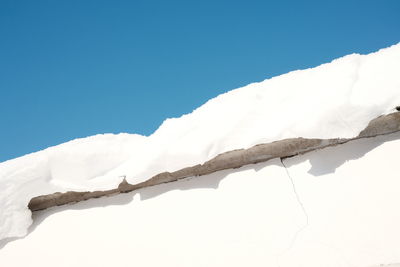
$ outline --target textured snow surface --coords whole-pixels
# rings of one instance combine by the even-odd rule
[[[400,132],[389,136],[360,140],[293,158],[284,160],[287,172],[278,159],[265,163],[219,172],[209,175],[139,190],[138,192],[115,197],[92,200],[36,213],[32,232],[24,238],[6,244],[0,251],[1,265],[14,267],[35,266],[138,266],[149,267],[162,266],[181,267],[192,266],[217,267],[221,266],[316,267],[326,266],[339,267],[397,267],[400,262],[400,177],[398,171],[398,152],[400,148]]]
[[[143,181],[160,172],[177,170],[181,168],[205,162],[220,153],[239,148],[246,148],[259,143],[265,143],[291,137],[335,138],[340,137],[354,137],[373,119],[382,114],[390,112],[400,103],[400,44],[369,55],[350,55],[312,69],[296,71],[228,92],[213,99],[191,113],[176,119],[167,119],[154,134],[148,137],[124,134],[116,135],[101,135],[76,140],[0,164],[0,238],[25,235],[31,220],[27,204],[32,197],[57,191],[62,192],[70,190],[80,191],[109,189],[117,186],[125,175],[129,183],[134,184]]]

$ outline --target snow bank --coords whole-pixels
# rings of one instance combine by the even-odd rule
[[[148,137],[124,134],[116,135],[100,135],[76,140],[16,159],[0,163],[0,238],[25,235],[27,227],[31,224],[30,213],[26,207],[32,197],[57,191],[62,192],[70,190],[102,190],[116,187],[125,176],[131,185],[143,181],[160,172],[177,170],[189,166],[204,162],[223,152],[291,137],[320,138],[353,137],[366,127],[369,121],[380,115],[393,111],[394,107],[400,104],[400,44],[366,55],[353,54],[312,69],[296,71],[225,93],[211,100],[191,113],[178,118],[167,119],[154,134]]]
[[[172,171],[207,161],[220,153],[240,148],[247,148],[260,143],[265,143],[292,137],[318,138],[355,137],[370,121],[378,116],[392,111],[400,102],[400,44],[366,56],[354,54],[335,60],[331,63],[311,69],[296,71],[225,93],[211,100],[191,113],[178,118],[167,119],[154,134],[149,137],[148,151],[141,155],[137,154],[120,166],[111,172],[112,176],[127,175],[129,183],[140,182],[162,171]]]
[[[145,137],[137,135],[121,134],[117,135],[105,134],[75,140],[12,160],[0,163],[0,239],[8,237],[23,236],[31,223],[31,212],[26,208],[31,198],[39,195],[72,190],[80,190],[84,188],[91,188],[90,180],[117,166],[129,158],[132,152],[142,144]],[[110,182],[107,186],[113,186]]]

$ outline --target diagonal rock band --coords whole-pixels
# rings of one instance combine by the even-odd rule
[[[371,121],[365,129],[357,136],[353,138],[317,139],[295,138],[286,139],[264,144],[259,144],[247,149],[239,149],[223,153],[204,163],[178,170],[174,172],[165,172],[158,174],[143,182],[136,184],[129,184],[124,178],[117,188],[103,191],[93,191],[81,192],[71,191],[63,193],[58,192],[52,194],[35,197],[31,200],[28,206],[31,211],[36,211],[46,209],[51,207],[74,203],[90,199],[130,192],[143,188],[176,181],[189,177],[206,175],[222,170],[239,168],[246,165],[260,163],[276,158],[286,158],[295,156],[316,150],[338,145],[346,143],[357,139],[368,138],[394,133],[400,131],[400,112],[396,112],[387,115],[383,115]],[[400,111],[400,106],[395,108]]]

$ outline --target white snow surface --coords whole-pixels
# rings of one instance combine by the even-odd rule
[[[25,238],[10,242],[5,245],[0,242],[0,266],[15,267],[35,266],[50,267],[56,266],[65,267],[74,266],[97,267],[109,266],[174,267],[245,267],[400,267],[400,184],[398,162],[398,152],[400,148],[400,133],[390,135],[360,140],[284,160],[287,171],[278,159],[233,170],[227,170],[204,176],[142,189],[135,193],[124,194],[111,198],[95,199],[35,213],[33,227]]]
[[[190,113],[179,118],[168,119],[149,137],[131,134],[105,134],[75,140],[15,159],[0,163],[0,238],[24,236],[31,222],[30,213],[26,206],[32,197],[53,192],[100,190],[115,188],[125,176],[129,183],[134,184],[148,179],[155,174],[166,171],[173,171],[204,162],[223,152],[292,137],[321,138],[354,137],[367,126],[368,122],[380,115],[392,112],[395,106],[400,105],[400,44],[367,55],[352,54],[315,68],[295,71],[222,94]]]

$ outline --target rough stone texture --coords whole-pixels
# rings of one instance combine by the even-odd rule
[[[204,163],[172,172],[165,172],[158,174],[144,182],[132,185],[124,179],[117,188],[104,191],[82,192],[76,192],[72,191],[63,193],[57,193],[35,197],[30,202],[28,206],[32,211],[42,210],[48,208],[105,196],[111,196],[117,194],[130,192],[142,188],[175,181],[189,177],[198,176],[209,174],[222,170],[237,168],[241,167],[245,165],[254,164],[267,161],[274,158],[286,158],[306,153],[311,151],[341,144],[354,140],[388,134],[400,131],[400,112],[396,112],[387,115],[381,116],[371,121],[367,127],[356,137],[352,138],[319,139],[294,138],[281,140],[265,144],[259,144],[247,149],[239,149],[223,153]]]

